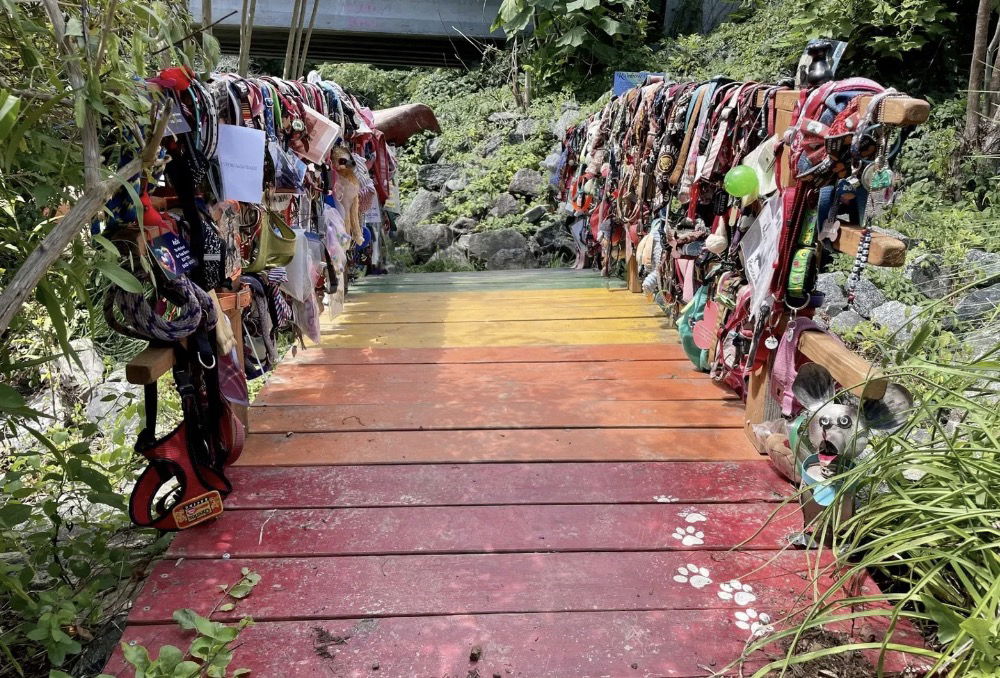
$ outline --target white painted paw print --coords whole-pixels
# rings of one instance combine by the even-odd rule
[[[701,589],[713,582],[709,577],[709,572],[706,568],[691,564],[687,564],[686,566],[682,566],[677,569],[677,574],[672,578],[679,583],[688,583],[696,589]]]
[[[677,498],[671,495],[658,495],[654,496],[654,500],[658,503],[675,503],[677,500]]]
[[[737,627],[751,632],[754,637],[760,637],[772,633],[774,629],[770,622],[772,621],[767,613],[759,613],[755,610],[750,608],[743,611],[739,611],[735,613]]]
[[[693,509],[686,509],[677,515],[684,518],[687,523],[695,523],[707,521],[707,517],[701,513]]]
[[[752,586],[742,583],[738,580],[731,580],[731,581],[720,584],[719,598],[726,600],[731,600],[741,607],[748,605],[754,602],[757,598],[753,591]]]
[[[691,526],[685,528],[677,527],[672,535],[674,539],[679,540],[685,546],[692,546],[704,544],[704,533]]]

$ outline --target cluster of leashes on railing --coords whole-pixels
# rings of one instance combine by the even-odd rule
[[[828,67],[821,63],[810,70],[812,77],[799,91],[787,131],[778,130],[776,97],[791,86],[713,79],[706,82],[672,82],[656,75],[615,99],[566,134],[556,180],[564,207],[578,217],[571,226],[579,247],[607,273],[615,261],[636,257],[643,288],[676,320],[684,348],[696,366],[745,397],[747,375],[784,342],[797,342],[800,331],[814,326],[809,318],[824,299],[815,289],[816,279],[842,224],[864,224],[862,241],[848,284],[850,300],[868,254],[871,224],[891,199],[895,181],[890,166],[909,130],[879,123],[878,113],[886,98],[902,95],[864,78],[834,81]],[[864,96],[870,102],[864,112],[858,107]],[[776,389],[790,386],[782,380],[776,380]]]
[[[331,315],[341,311],[351,266],[377,267],[381,259],[380,244],[390,223],[383,209],[394,190],[395,160],[369,110],[341,87],[311,74],[306,82],[219,74],[203,82],[186,69],[168,69],[145,83],[155,110],[174,110],[155,167],[109,201],[106,218],[93,226],[117,244],[125,264],[146,288],[143,292],[112,286],[104,297],[104,314],[113,330],[173,351],[173,379],[180,398],[182,422],[164,437],[156,437],[158,394],[156,382],[145,384],[145,425],[134,447],[149,462],[132,492],[129,515],[136,524],[166,530],[183,529],[221,514],[222,501],[232,488],[225,471],[242,453],[246,431],[234,408],[248,406],[247,381],[271,369],[278,360],[278,332],[320,341],[319,317],[324,307]],[[219,300],[221,296],[249,298],[236,322],[231,322]],[[236,332],[240,332],[244,351],[239,354]],[[244,140],[261,142],[250,152]],[[239,174],[250,166],[260,173]]]

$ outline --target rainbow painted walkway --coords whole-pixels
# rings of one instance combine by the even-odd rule
[[[783,550],[788,535],[801,527],[797,508],[787,506],[760,532],[788,489],[744,439],[742,405],[692,368],[655,306],[591,273],[543,269],[534,271],[389,276],[367,282],[353,292],[346,314],[325,329],[323,343],[282,364],[252,407],[250,445],[232,476],[237,489],[220,521],[181,534],[151,575],[133,608],[125,638],[152,647],[189,642],[170,621],[173,610],[187,606],[206,614],[219,602],[219,586],[236,582],[243,567],[263,575],[254,593],[216,620],[253,616],[257,623],[241,636],[233,667],[246,666],[259,678],[330,676],[580,678],[586,676],[708,676],[739,655],[750,635],[810,600],[807,554]],[[110,672],[128,676],[116,658]]]

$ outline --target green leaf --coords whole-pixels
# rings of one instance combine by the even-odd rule
[[[200,665],[192,661],[184,661],[180,663],[173,669],[172,678],[192,678],[193,676],[197,676],[201,669]]]
[[[600,6],[600,0],[571,0],[571,2],[567,3],[566,8],[568,12],[572,12],[580,10],[593,10]]]
[[[18,97],[14,96],[3,90],[0,90],[0,140],[5,140],[10,133],[16,121],[21,101]]]
[[[139,280],[131,273],[127,271],[117,264],[107,260],[98,260],[95,265],[100,272],[112,282],[126,291],[138,294],[142,294],[144,289]]]
[[[125,660],[138,670],[144,671],[149,668],[150,662],[150,658],[146,648],[140,645],[132,645],[122,641],[121,646]]]
[[[0,410],[13,410],[26,406],[26,401],[18,392],[9,385],[0,383]]]
[[[182,629],[187,630],[195,629],[196,625],[196,619],[200,617],[192,609],[184,608],[182,609],[174,610],[172,617],[179,625]]]
[[[226,612],[231,611],[235,608],[235,604],[231,603],[220,604],[217,609],[221,612]]]
[[[173,672],[176,666],[183,661],[184,655],[180,649],[171,645],[165,645],[160,648],[157,658],[160,670],[167,672]]]
[[[976,648],[988,657],[991,661],[1000,656],[1000,639],[993,628],[994,622],[980,618],[972,618],[964,620],[960,625],[962,630],[969,634],[973,641]]]
[[[83,27],[80,18],[75,16],[71,16],[66,23],[65,28],[65,35],[68,37],[83,37]]]
[[[244,676],[247,676],[251,674],[251,670],[246,668],[240,668],[232,672],[231,677],[234,678],[240,678]]]
[[[583,44],[589,35],[583,26],[576,26],[566,33],[555,43],[560,46],[566,46],[577,47]]]
[[[52,669],[49,673],[49,678],[73,678],[71,675],[59,670]]]
[[[627,32],[624,28],[624,25],[620,22],[608,17],[603,17],[597,22],[601,29],[608,35],[613,36]]]
[[[0,523],[11,528],[16,526],[28,520],[32,514],[32,507],[27,505],[15,502],[8,502],[0,508]]]
[[[38,284],[36,291],[36,298],[47,310],[57,341],[65,355],[70,356],[82,370],[83,366],[79,357],[69,342],[65,319],[61,305],[48,282],[43,279]]]
[[[962,617],[930,595],[922,595],[921,600],[928,615],[937,625],[937,633],[939,641],[944,644],[952,642],[961,632]]]

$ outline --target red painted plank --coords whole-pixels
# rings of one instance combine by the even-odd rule
[[[173,557],[219,558],[228,553],[231,557],[273,557],[426,553],[493,553],[546,551],[720,550],[746,545],[747,549],[774,550],[786,547],[789,537],[802,529],[801,513],[797,504],[782,507],[772,504],[648,505],[589,505],[422,507],[260,510],[228,511],[213,524],[183,532],[174,539],[168,554]]]
[[[445,363],[546,362],[570,362],[660,360],[688,360],[679,344],[660,343],[654,344],[638,344],[574,346],[468,347],[397,349],[391,348],[340,349],[315,347],[302,351],[282,363],[283,365],[300,364],[399,364],[424,363],[441,364]]]
[[[276,465],[283,466],[349,464],[481,462],[514,461],[595,461],[664,460],[702,461],[711,460],[760,460],[761,456],[749,442],[742,429],[691,428],[629,429],[607,428],[603,429],[507,429],[485,430],[338,432],[330,433],[259,433],[250,435],[239,465]],[[272,425],[282,426],[281,418],[275,416]]]
[[[329,405],[355,404],[388,405],[426,403],[465,408],[480,402],[515,401],[598,400],[635,401],[686,401],[735,399],[735,394],[708,379],[649,379],[564,382],[560,380],[543,383],[489,380],[483,377],[430,379],[426,381],[389,384],[373,381],[349,383],[339,380],[335,374],[328,374],[326,378],[301,376],[292,372],[279,373],[255,399],[255,405]]]
[[[733,614],[721,610],[703,611],[673,610],[665,612],[594,612],[523,615],[519,614],[256,623],[241,634],[232,667],[252,667],[252,675],[264,678],[314,678],[321,675],[342,678],[369,678],[373,676],[428,678],[466,678],[475,669],[482,678],[494,676],[533,678],[579,678],[615,676],[706,677],[705,665],[718,671],[742,653],[748,632],[735,626]],[[132,626],[126,632],[122,640],[154,648],[170,643],[186,649],[192,637],[175,626]],[[104,672],[120,678],[133,676],[124,667],[118,650]],[[470,663],[470,652],[478,646],[483,653],[479,662]],[[761,666],[760,660],[747,663],[747,668]]]
[[[779,501],[791,491],[788,483],[774,472],[767,460],[742,462],[525,463],[397,465],[286,468],[280,467],[233,468],[229,474],[236,490],[226,499],[226,509],[321,508],[437,505],[504,505],[543,504],[771,502]]]
[[[695,427],[742,428],[744,424],[744,405],[737,401],[700,401],[686,402],[652,401],[569,401],[552,402],[471,402],[460,408],[449,404],[417,403],[394,407],[384,407],[360,405],[290,406],[254,406],[250,408],[250,429],[258,433],[397,430],[494,429],[640,427],[689,428]]]
[[[219,601],[219,586],[236,582],[245,566],[263,577],[251,596],[238,602],[234,610],[215,613],[218,620],[233,620],[248,615],[259,621],[350,617],[602,610],[711,609],[743,609],[751,602],[756,608],[778,616],[808,601],[812,588],[807,581],[814,555],[793,551],[777,552],[702,551],[698,552],[541,553],[521,554],[368,556],[161,561],[157,564],[134,604],[129,623],[168,623],[174,610],[188,606],[206,615]],[[753,597],[737,602],[720,597],[720,583],[733,580],[752,588]],[[696,579],[701,588],[693,586],[690,579],[704,574],[689,572],[688,565],[707,570],[711,583]],[[869,582],[863,589],[865,594],[875,594],[875,586]],[[830,584],[828,578],[821,578],[820,587]]]

